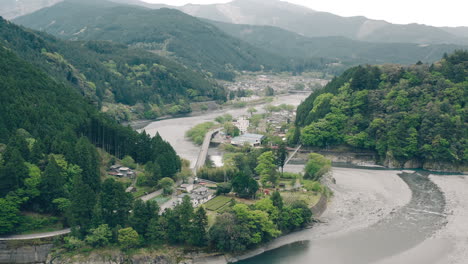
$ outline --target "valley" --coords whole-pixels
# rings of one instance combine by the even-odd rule
[[[446,26],[458,12],[429,16],[430,7],[446,10],[450,3],[425,3],[424,9],[407,4],[407,10],[427,17],[432,24],[396,24],[398,14],[387,13],[396,20],[386,21],[360,16],[345,17],[334,14],[338,7],[357,7],[367,16],[377,18],[377,12],[359,0],[330,7],[329,13],[316,10],[310,1],[290,0],[235,0],[212,4],[191,3],[163,0],[6,0],[0,2],[0,263],[45,264],[71,263],[240,264],[326,263],[335,264],[465,264],[468,250],[468,191],[468,25],[462,21]]]

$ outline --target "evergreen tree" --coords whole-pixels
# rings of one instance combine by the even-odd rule
[[[132,206],[132,197],[130,193],[125,192],[124,186],[120,183],[110,178],[105,181],[102,185],[100,198],[102,213],[103,222],[111,227],[114,227],[118,225],[124,226],[128,223],[129,212]]]
[[[193,218],[191,237],[190,241],[192,245],[199,246],[199,247],[206,246],[207,244],[207,235],[206,228],[208,224],[208,220],[205,209],[201,205],[195,212]]]
[[[281,210],[283,209],[283,204],[284,206],[283,200],[280,193],[281,192],[275,191],[270,198],[272,201],[274,206]]]
[[[62,169],[58,165],[54,157],[50,156],[48,164],[42,176],[42,179],[40,187],[40,191],[41,193],[40,198],[42,207],[48,212],[59,212],[55,206],[52,202],[54,199],[61,198],[65,196],[64,190],[64,186],[66,182],[63,173]]]
[[[38,164],[43,160],[45,151],[45,147],[41,140],[38,139],[34,144],[32,150],[31,149],[30,161],[34,164]]]
[[[285,163],[287,158],[287,154],[286,145],[284,142],[281,142],[281,145],[280,143],[276,152],[276,158],[277,164],[281,169],[282,174],[283,172]]]
[[[0,196],[4,196],[11,191],[14,191],[22,185],[24,179],[28,176],[29,172],[27,166],[26,168],[25,162],[20,152],[16,149],[11,149],[10,151],[9,158],[6,163],[4,167],[0,171]]]
[[[140,234],[146,237],[150,236],[149,235],[148,231],[151,221],[158,221],[159,211],[159,207],[157,203],[152,201],[144,202],[140,199],[137,199],[134,203],[131,217],[130,218],[130,225]]]
[[[98,156],[95,148],[85,137],[81,137],[76,144],[73,163],[77,165],[82,169],[82,173],[83,177],[82,179],[84,183],[88,185],[96,192],[99,190],[100,184],[100,177]]]
[[[71,199],[70,216],[71,218],[69,222],[71,223],[75,230],[73,231],[82,236],[92,227],[93,214],[96,202],[96,195],[92,188],[87,184],[83,182],[81,175],[77,174],[74,178],[73,183],[73,187],[70,199]]]

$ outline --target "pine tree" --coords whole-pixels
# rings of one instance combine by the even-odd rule
[[[48,212],[57,212],[57,209],[52,202],[55,199],[60,198],[65,196],[64,190],[64,186],[66,182],[61,168],[58,165],[54,157],[51,156],[48,164],[43,174],[41,183],[40,188],[41,196],[40,194],[41,206]]]
[[[93,212],[95,207],[96,201],[96,195],[92,188],[87,184],[83,182],[81,175],[77,174],[73,181],[73,187],[72,191],[71,200],[70,216],[71,218],[69,222],[71,223],[77,233],[83,235],[92,227]]]
[[[148,237],[148,229],[151,221],[157,221],[159,214],[159,207],[157,203],[152,201],[144,202],[138,198],[134,203],[133,210],[132,214],[130,218],[130,224],[138,233]]]
[[[98,156],[95,148],[86,138],[82,137],[78,141],[75,147],[75,150],[73,163],[79,166],[83,171],[82,173],[83,177],[82,179],[84,183],[88,185],[96,192],[99,190],[101,182],[100,181],[100,176],[98,160]]]
[[[206,228],[208,224],[208,220],[205,209],[201,205],[195,212],[193,218],[192,229],[190,241],[192,245],[202,247],[202,246],[206,246],[207,242],[207,235]]]
[[[34,164],[39,164],[44,157],[45,147],[41,140],[36,140],[31,151],[30,157],[30,161]]]
[[[102,185],[100,198],[101,202],[103,222],[111,227],[114,227],[118,225],[125,226],[128,221],[129,212],[132,206],[132,198],[131,194],[126,192],[122,184],[118,182],[113,179],[107,179]]]
[[[25,164],[25,162],[20,152],[16,149],[12,149],[10,153],[9,158],[4,167],[0,171],[0,194],[3,198],[8,192],[13,191],[22,186],[23,180],[27,177],[29,173],[28,169]]]

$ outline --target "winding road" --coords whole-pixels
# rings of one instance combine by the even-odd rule
[[[28,240],[46,238],[64,235],[69,234],[71,231],[70,227],[62,230],[50,232],[41,233],[26,235],[15,235],[3,237],[0,237],[0,241],[5,241],[24,240]]]

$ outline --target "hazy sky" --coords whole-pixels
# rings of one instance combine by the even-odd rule
[[[287,2],[298,4],[309,7],[313,10],[330,12],[342,16],[351,16],[362,15],[374,19],[382,19],[394,23],[404,24],[411,23],[417,23],[438,26],[468,26],[468,0],[287,0]],[[163,3],[173,5],[183,5],[188,3],[199,4],[224,3],[230,2],[230,0],[142,0],[153,3]]]

